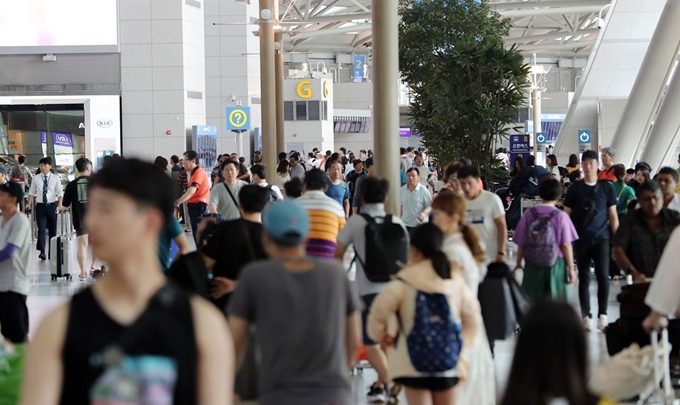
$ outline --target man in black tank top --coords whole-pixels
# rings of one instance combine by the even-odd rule
[[[88,208],[84,224],[90,235],[93,254],[110,265],[110,272],[92,287],[76,294],[69,303],[58,308],[42,322],[28,351],[21,398],[23,404],[157,403],[162,404],[231,404],[234,361],[231,339],[224,318],[211,304],[168,283],[160,268],[157,253],[159,232],[173,211],[174,190],[169,176],[148,163],[134,160],[114,160],[90,179]]]

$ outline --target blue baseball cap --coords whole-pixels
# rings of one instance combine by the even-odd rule
[[[298,245],[304,242],[308,238],[310,224],[309,215],[303,207],[294,201],[284,201],[271,204],[263,213],[262,221],[264,229],[274,241],[289,245]]]

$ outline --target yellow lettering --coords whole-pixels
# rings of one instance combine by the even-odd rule
[[[300,98],[304,99],[308,99],[312,97],[312,91],[311,87],[308,87],[311,85],[311,81],[307,80],[302,80],[297,86],[297,94]]]
[[[323,93],[325,98],[328,98],[330,93],[329,84],[329,82],[328,81],[324,81],[323,88]]]

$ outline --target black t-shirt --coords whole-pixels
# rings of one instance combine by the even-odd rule
[[[610,239],[610,230],[609,223],[608,208],[617,205],[617,196],[610,181],[603,180],[598,180],[598,185],[591,186],[582,181],[576,182],[567,189],[564,206],[572,209],[572,218],[575,218],[574,223],[580,240],[606,239]],[[595,203],[592,215],[586,224],[579,224],[577,219],[580,211],[586,203],[586,199],[592,199]],[[597,186],[598,188],[597,193],[594,192]]]
[[[89,176],[81,176],[75,180],[71,181],[64,190],[64,194],[62,204],[65,207],[71,207],[71,213],[73,225],[76,230],[84,230],[84,219],[86,210],[88,194]]]
[[[241,219],[222,222],[216,226],[213,234],[203,249],[204,254],[214,260],[213,275],[217,277],[225,277],[233,280],[237,280],[243,267],[247,264],[257,260],[266,259],[262,241],[262,235],[263,229],[261,224]],[[231,293],[213,302],[225,312]],[[248,239],[251,243],[249,248]]]

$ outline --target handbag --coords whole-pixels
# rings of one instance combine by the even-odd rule
[[[483,318],[489,340],[504,340],[514,332],[517,326],[522,324],[531,304],[529,299],[515,279],[509,267],[504,263],[490,263],[488,268],[486,277],[479,287],[478,294]]]
[[[15,405],[19,403],[19,398],[21,389],[21,385],[24,366],[25,350],[25,344],[14,345],[14,353],[7,356],[0,357],[0,405]]]

